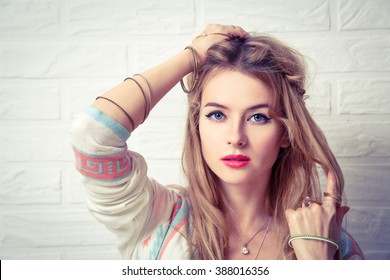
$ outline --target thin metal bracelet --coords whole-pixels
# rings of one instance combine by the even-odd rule
[[[149,93],[148,96],[148,101],[149,103],[147,104],[148,114],[148,116],[151,110],[152,102],[152,94],[151,87],[149,81],[141,74],[137,73],[132,76],[138,76],[142,78],[145,82],[147,85],[149,91],[147,92]]]
[[[131,116],[118,104],[114,101],[106,97],[102,96],[98,96],[96,99],[96,100],[101,99],[103,99],[110,102],[111,103],[115,105],[126,115],[130,122],[132,126],[132,130],[136,129],[135,128],[135,125],[133,120]]]
[[[187,49],[191,50],[191,52],[193,57],[194,67],[194,77],[192,85],[189,90],[186,88],[182,78],[180,81],[181,86],[183,90],[185,93],[189,93],[193,91],[195,88],[197,84],[198,80],[198,64],[197,55],[195,50],[192,46],[188,46],[184,49],[186,50]]]
[[[143,96],[145,104],[144,105],[144,118],[142,122],[140,123],[143,123],[146,119],[147,118],[149,113],[148,109],[148,105],[146,104],[148,104],[146,96],[144,91],[142,87],[138,81],[131,77],[126,77],[124,81],[129,80],[131,80],[135,82],[139,88]]]
[[[323,241],[331,244],[335,246],[337,251],[339,248],[339,244],[334,240],[326,237],[314,235],[293,235],[295,236],[291,236],[288,241],[288,244],[292,249],[293,247],[291,243],[293,240],[300,239],[314,240]]]

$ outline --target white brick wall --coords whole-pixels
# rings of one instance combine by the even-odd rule
[[[86,210],[83,199],[83,191],[73,166],[68,130],[73,118],[99,95],[122,80],[126,76],[157,64],[183,48],[200,32],[205,24],[213,22],[240,25],[247,30],[270,33],[293,45],[310,58],[309,67],[313,78],[309,90],[309,107],[324,130],[345,172],[347,197],[352,208],[348,216],[348,228],[361,245],[368,259],[390,259],[390,145],[390,0],[199,0],[170,1],[166,0],[62,0],[0,0],[0,259],[119,259],[111,234],[93,219]],[[145,124],[135,132],[129,144],[147,157],[151,176],[164,183],[178,183],[183,182],[180,171],[180,157],[185,97],[178,86],[159,104]]]

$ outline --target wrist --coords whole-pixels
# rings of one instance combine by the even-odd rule
[[[293,246],[296,257],[300,260],[329,260],[333,259],[334,253],[334,248],[329,244],[316,240],[306,240],[302,239],[293,241]]]

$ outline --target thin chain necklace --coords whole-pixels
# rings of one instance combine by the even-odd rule
[[[258,231],[247,241],[245,242],[239,238],[232,230],[232,234],[242,243],[242,247],[241,252],[243,255],[247,255],[250,253],[248,247],[249,242],[251,242],[258,233],[264,228],[268,221],[267,230],[262,241],[259,249],[257,253],[258,254],[264,241],[266,234],[267,234],[269,225],[270,225],[271,217],[263,224],[262,224]],[[257,255],[256,256],[257,258]]]
[[[262,240],[258,250],[254,259],[255,260],[256,260],[262,247],[266,237],[268,233],[270,224],[271,224],[272,218],[269,218],[268,224]]]

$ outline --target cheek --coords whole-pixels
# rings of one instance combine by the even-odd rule
[[[202,147],[202,151],[207,150],[209,150],[209,146],[215,141],[214,138],[215,137],[207,125],[204,121],[200,120],[199,125],[199,130],[200,140]]]
[[[216,153],[218,155],[218,151],[221,146],[222,141],[221,137],[222,133],[223,132],[215,130],[217,129],[215,125],[211,124],[210,122],[204,121],[205,122],[200,121],[199,126],[199,131],[200,139],[202,154],[204,158],[208,163],[210,158],[215,158]]]
[[[252,139],[256,139],[253,143],[255,149],[262,153],[269,154],[267,155],[275,153],[278,154],[281,145],[280,141],[280,137],[278,131],[270,131],[267,133],[264,132],[259,135],[252,137]]]

